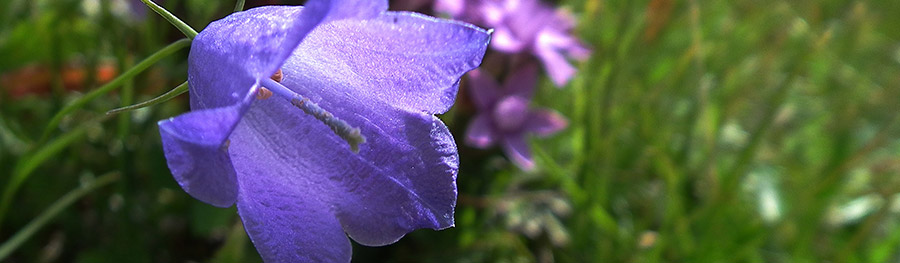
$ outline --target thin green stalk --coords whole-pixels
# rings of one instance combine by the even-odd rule
[[[115,79],[99,88],[88,93],[82,97],[77,99],[58,112],[49,122],[44,131],[38,144],[39,145],[47,139],[50,134],[60,123],[63,117],[77,109],[82,107],[88,102],[102,95],[107,93],[123,84],[127,81],[148,68],[161,59],[181,49],[190,45],[191,39],[182,39],[172,43],[148,57]]]
[[[704,81],[703,75],[705,71],[705,66],[701,52],[693,52],[692,60],[694,65],[694,72],[693,80],[699,83],[699,88],[694,89],[694,102],[690,106],[687,119],[687,125],[684,126],[683,135],[685,139],[684,145],[675,160],[686,163],[686,167],[690,165],[688,161],[690,153],[693,151],[695,140],[695,132],[700,123],[700,118],[701,114],[708,104],[708,94],[710,82]],[[703,50],[704,44],[702,30],[699,22],[701,14],[700,5],[694,0],[689,1],[689,11],[691,39],[691,49],[698,50]]]
[[[119,177],[118,173],[112,172],[92,180],[81,186],[71,191],[56,201],[37,217],[26,225],[8,240],[0,246],[0,262],[7,257],[40,229],[64,210],[80,198],[98,188],[116,181]]]
[[[15,194],[19,187],[40,164],[57,154],[71,144],[81,139],[86,133],[89,126],[84,124],[79,127],[65,134],[59,138],[45,145],[32,154],[25,157],[17,164],[4,190],[0,199],[0,226],[2,226],[2,222]],[[99,118],[96,122],[102,121],[109,118],[105,116]]]
[[[132,78],[125,83],[121,89],[120,96],[121,100],[120,105],[125,106],[132,104],[134,101],[134,82]],[[130,124],[130,114],[123,114],[118,117],[118,133],[119,139],[124,141],[124,138],[129,134]],[[128,57],[120,59],[122,64],[127,66],[124,68],[130,68],[133,64],[133,58]]]
[[[159,96],[149,100],[140,103],[111,110],[105,114],[109,115],[135,110],[142,108],[151,106],[167,101],[188,91],[189,88],[187,80],[181,84],[169,91]]]
[[[900,119],[900,112],[893,108],[893,115],[872,138],[854,153],[836,164],[833,168],[828,169],[822,172],[826,175],[821,179],[811,186],[812,192],[818,195],[826,191],[831,186],[839,185],[836,182],[849,170],[853,168],[865,159],[866,156],[888,144],[888,141],[892,139],[891,134]]]
[[[199,33],[195,30],[177,17],[169,12],[169,11],[161,7],[155,3],[149,0],[140,0],[144,3],[151,9],[165,19],[179,30],[186,36],[191,39],[192,39]]]
[[[234,12],[238,12],[243,11],[244,6],[245,2],[245,0],[240,0],[236,1],[236,6],[235,4]]]
[[[776,116],[781,109],[787,97],[788,92],[793,84],[793,78],[790,78],[779,87],[769,101],[769,105],[762,115],[763,120],[750,135],[749,141],[747,145],[741,152],[732,169],[723,176],[723,190],[728,193],[734,193],[738,186],[742,177],[752,162],[752,160],[757,154],[767,133],[775,122]]]

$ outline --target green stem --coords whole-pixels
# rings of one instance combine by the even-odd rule
[[[245,0],[237,0],[236,3],[234,10],[234,12],[238,12],[243,11],[244,6],[245,2]]]
[[[55,140],[38,149],[38,151],[23,158],[16,166],[9,181],[4,190],[0,199],[0,226],[2,226],[2,222],[15,194],[20,186],[39,165],[64,149],[71,144],[77,141],[86,134],[87,130],[90,126],[85,123],[79,127],[67,133]],[[96,122],[105,121],[108,117],[104,116],[99,118]]]
[[[86,183],[86,184],[71,191],[56,201],[42,213],[25,226],[9,239],[0,246],[0,262],[7,257],[52,219],[77,200],[96,189],[111,183],[119,178],[119,173],[109,173]]]
[[[121,89],[120,96],[121,104],[119,105],[125,106],[134,103],[134,79],[130,79],[125,83]],[[119,116],[117,126],[118,124],[118,132],[120,137],[119,139],[124,141],[124,138],[129,134],[130,124],[130,114],[123,114]],[[130,68],[133,64],[133,58],[127,57],[120,59],[122,65],[127,66],[124,68]]]
[[[38,144],[39,145],[47,139],[50,134],[59,124],[63,117],[77,109],[82,107],[88,102],[103,94],[107,93],[123,84],[127,81],[148,68],[161,59],[181,49],[190,45],[191,40],[187,39],[181,39],[163,48],[142,61],[115,79],[97,89],[90,92],[66,106],[55,115],[49,122],[44,131]]]
[[[188,91],[188,82],[186,81],[169,91],[159,96],[149,100],[140,103],[111,110],[105,114],[110,115],[134,110],[154,105],[163,102],[167,101]]]
[[[199,33],[195,30],[177,17],[169,12],[169,11],[161,7],[155,3],[150,0],[140,0],[144,3],[151,9],[158,14],[167,20],[171,24],[179,30],[186,36],[191,39],[192,39]]]

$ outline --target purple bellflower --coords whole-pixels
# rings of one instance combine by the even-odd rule
[[[453,226],[458,162],[456,145],[446,126],[435,115],[447,111],[454,102],[460,76],[479,65],[489,41],[489,32],[470,25],[407,12],[388,12],[386,0],[309,0],[304,7],[267,6],[236,13],[212,23],[194,38],[189,57],[190,112],[158,122],[168,166],[179,185],[192,197],[221,208],[235,204],[248,234],[265,262],[349,262],[352,253],[348,236],[360,244],[372,246],[391,244],[412,230],[421,228],[442,229]]]
[[[579,60],[586,60],[590,54],[590,50],[574,36],[569,33],[575,27],[575,20],[570,13],[559,11],[539,0],[437,0],[434,7],[438,11],[448,13],[454,18],[488,27],[494,28],[494,32],[490,47],[505,53],[513,53],[530,52],[540,59],[554,84],[558,87],[564,86],[576,74],[576,68],[568,62],[568,58]]]
[[[479,112],[472,120],[466,132],[466,143],[476,148],[488,148],[498,143],[506,154],[516,165],[525,170],[530,170],[534,168],[534,163],[525,137],[529,134],[534,134],[540,136],[549,136],[561,130],[567,126],[567,120],[557,112],[547,109],[533,109],[529,108],[536,82],[537,68],[532,65],[525,65],[509,75],[502,87],[491,76],[476,69],[468,73],[468,84],[471,98]]]

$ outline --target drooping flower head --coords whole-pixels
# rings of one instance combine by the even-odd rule
[[[476,69],[470,72],[468,76],[471,98],[479,112],[470,123],[466,135],[466,143],[474,147],[486,148],[499,144],[508,157],[518,166],[526,171],[534,168],[534,164],[526,138],[530,133],[539,136],[549,136],[561,130],[567,126],[567,120],[557,112],[547,109],[533,109],[529,107],[536,83],[537,68],[533,65],[525,65],[509,75],[502,86],[489,75]]]
[[[554,84],[559,87],[564,86],[574,75],[577,69],[568,62],[569,58],[580,60],[587,59],[591,51],[574,36],[569,33],[575,27],[575,21],[571,14],[558,10],[538,0],[437,0],[434,7],[438,11],[447,13],[456,18],[495,29],[491,47],[501,52],[510,53],[530,52],[540,59]]]
[[[363,245],[387,245],[418,228],[444,229],[453,225],[458,163],[456,145],[445,125],[433,115],[445,112],[454,102],[460,76],[479,65],[490,37],[486,31],[467,24],[437,19],[413,13],[387,11],[387,0],[309,0],[305,7],[269,6],[239,12],[212,23],[194,38],[189,58],[190,112],[158,123],[168,165],[178,183],[189,195],[215,206],[226,207],[236,204],[247,233],[266,262],[349,262],[351,246],[347,235]],[[356,149],[341,137],[347,135],[351,126],[367,141]],[[269,78],[280,70],[281,78]],[[275,93],[270,99],[261,93]]]

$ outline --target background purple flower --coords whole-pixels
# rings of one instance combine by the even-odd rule
[[[386,12],[387,1],[309,1],[305,7],[262,7],[234,14],[211,24],[194,39],[189,60],[191,112],[159,123],[165,154],[174,177],[190,196],[222,208],[236,203],[247,232],[266,262],[348,262],[351,256],[348,235],[363,245],[387,245],[418,228],[442,229],[453,225],[458,161],[455,143],[445,125],[432,114],[444,113],[454,102],[460,76],[480,63],[489,39],[487,32],[473,26],[405,12]],[[288,100],[303,95],[361,131],[368,140],[355,155],[329,127],[293,106]],[[280,96],[258,101],[254,94],[264,86]],[[279,84],[267,78],[281,68],[284,78]]]
[[[435,7],[436,11],[448,13],[455,18],[485,26],[495,30],[491,44],[492,48],[505,53],[516,53],[527,52],[531,53],[540,59],[553,82],[558,87],[563,87],[574,75],[577,69],[569,63],[567,59],[586,60],[590,54],[590,50],[574,36],[569,33],[575,27],[575,21],[571,14],[554,8],[538,0],[437,0]]]
[[[466,143],[472,146],[480,148],[488,148],[498,143],[510,159],[522,169],[529,170],[534,168],[529,147],[526,140],[527,135],[549,136],[561,130],[567,126],[567,121],[563,116],[553,110],[545,109],[533,109],[529,107],[535,85],[537,70],[534,65],[525,65],[509,75],[501,87],[493,78],[477,69],[470,72],[468,76],[471,97],[479,112],[470,123],[466,135]]]

